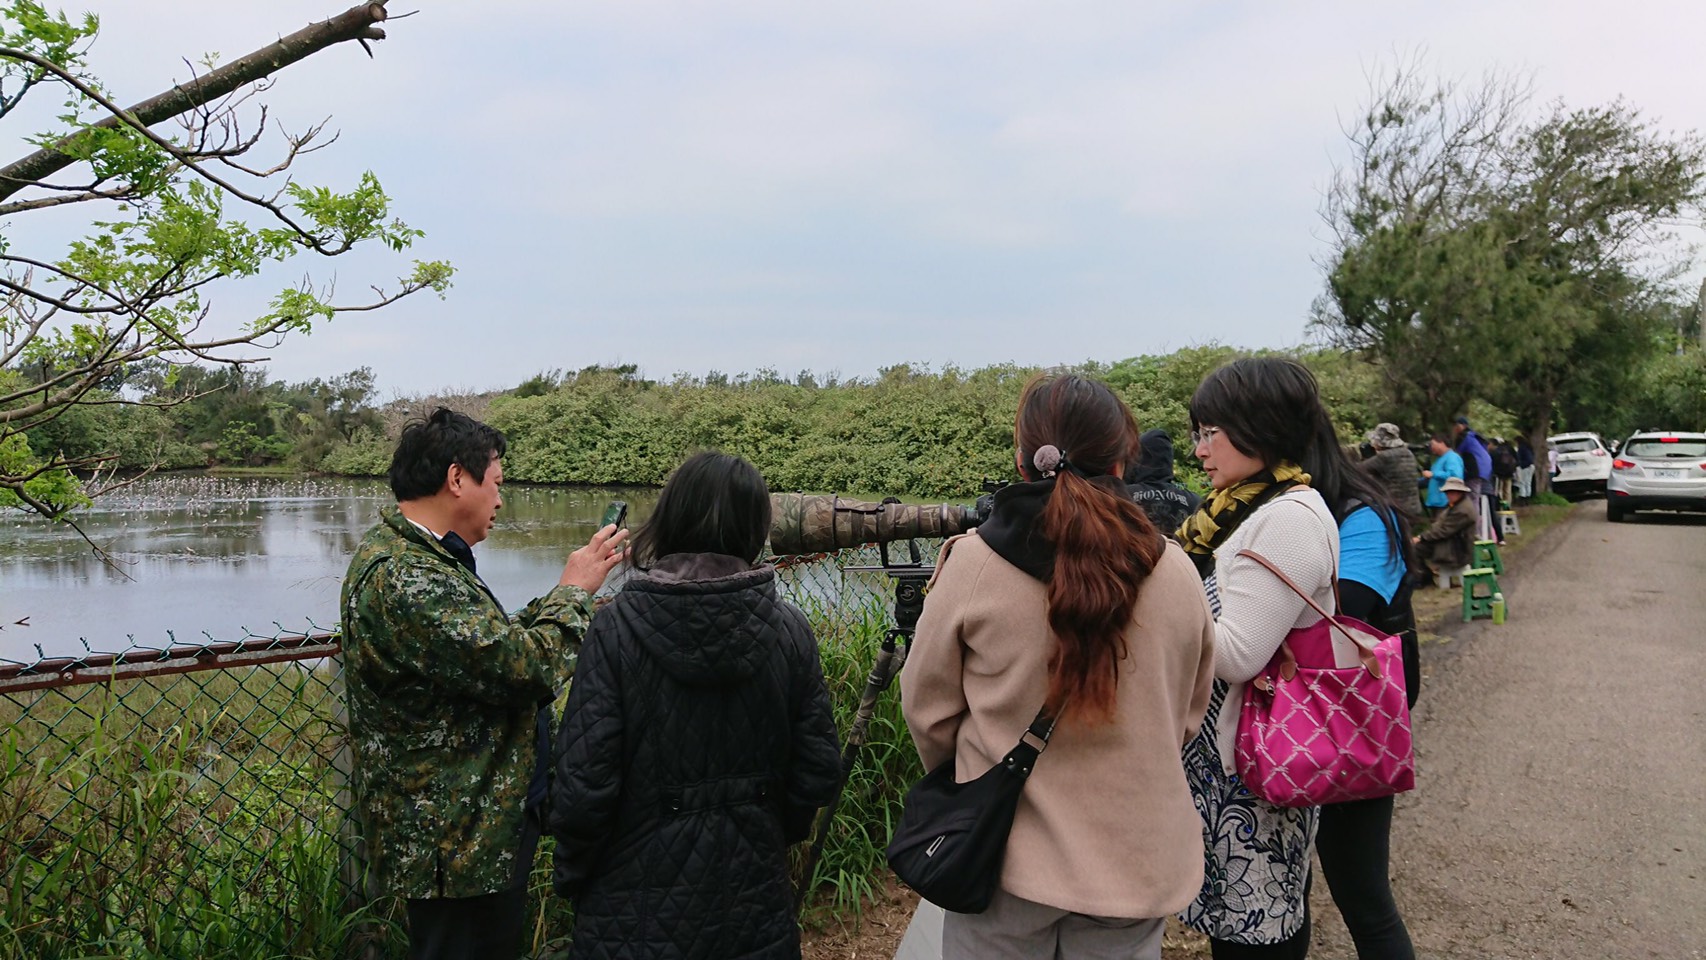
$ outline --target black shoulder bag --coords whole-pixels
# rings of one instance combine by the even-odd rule
[[[955,782],[956,763],[952,757],[927,774],[907,792],[899,821],[885,852],[890,865],[900,879],[927,900],[947,910],[960,913],[981,913],[988,907],[999,884],[1002,866],[1020,794],[1037,758],[1046,747],[1056,722],[1041,710],[1016,746],[984,775],[968,783]]]

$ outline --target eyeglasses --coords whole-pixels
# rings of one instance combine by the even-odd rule
[[[1203,427],[1203,428],[1192,430],[1190,436],[1194,446],[1200,446],[1211,442],[1215,436],[1223,432],[1222,428],[1214,427]]]

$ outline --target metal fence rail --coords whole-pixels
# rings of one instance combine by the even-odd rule
[[[231,641],[126,650],[28,662],[0,661],[0,875],[0,956],[40,960],[89,956],[271,958],[399,955],[395,905],[365,901],[347,779],[350,760],[344,718],[339,639],[334,633],[311,628]],[[780,588],[815,623],[840,727],[845,730],[888,617],[889,583],[882,573],[842,570],[876,561],[872,550],[778,564]],[[833,906],[850,907],[868,887],[881,859],[872,859],[906,784],[918,773],[909,743],[878,753],[852,778],[829,851],[818,871]],[[562,941],[567,911],[549,897],[546,856],[534,881],[536,947]],[[905,738],[893,698],[873,721],[873,743]]]
[[[344,743],[337,639],[323,631],[0,665],[0,715],[7,727],[0,763],[0,874],[6,881],[0,954],[35,957],[103,955],[189,957],[244,942],[243,954],[304,955],[350,905],[339,897],[353,866],[353,837],[344,827],[347,803],[338,769]]]

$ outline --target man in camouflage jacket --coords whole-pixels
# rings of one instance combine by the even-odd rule
[[[620,557],[621,533],[607,527],[568,559],[559,585],[511,618],[476,573],[471,545],[485,539],[501,504],[503,436],[484,424],[443,409],[406,427],[389,472],[399,506],[386,508],[351,560],[341,600],[350,725],[356,758],[354,783],[373,886],[380,892],[407,899],[411,958],[480,956],[508,960],[519,953],[525,906],[524,887],[538,830],[528,827],[524,804],[536,763],[536,711],[570,677],[592,610],[591,596]]]

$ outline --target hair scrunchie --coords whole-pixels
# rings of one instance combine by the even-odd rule
[[[1051,444],[1045,444],[1036,450],[1033,456],[1033,465],[1044,479],[1055,477],[1059,469],[1064,469],[1069,466],[1065,456],[1057,447]]]

